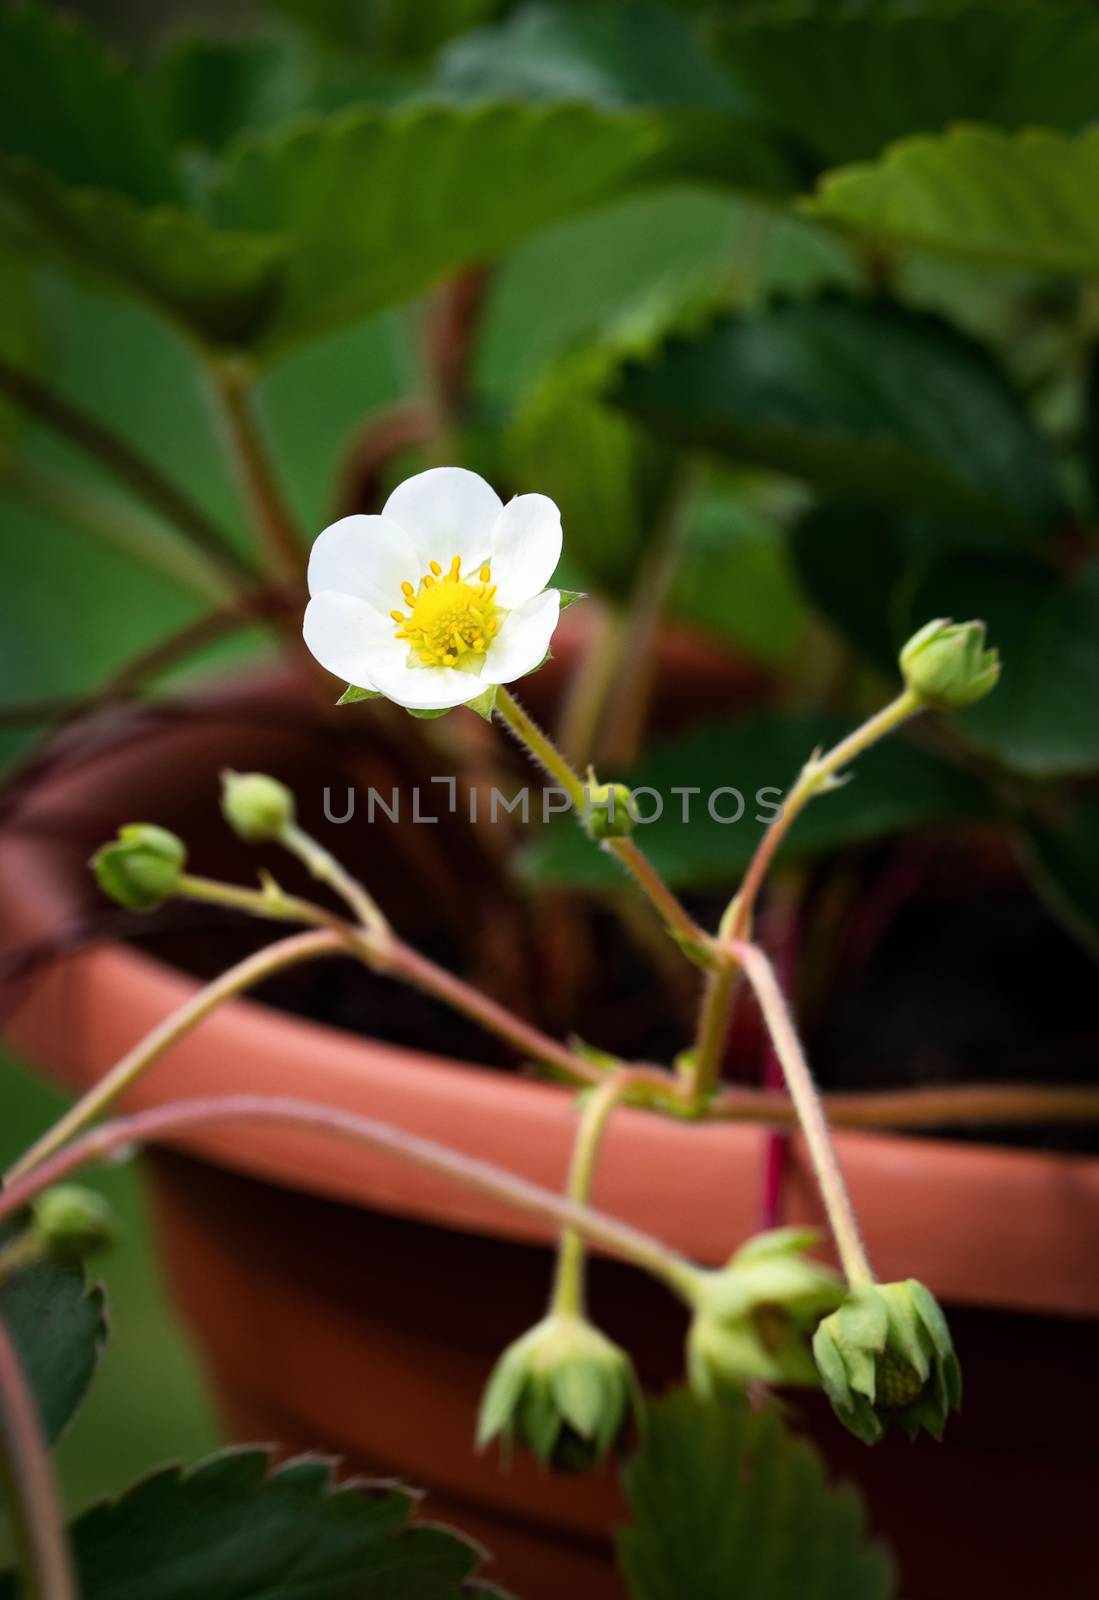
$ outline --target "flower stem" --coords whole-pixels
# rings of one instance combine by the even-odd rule
[[[305,565],[305,551],[296,524],[279,484],[253,414],[251,403],[251,376],[247,364],[239,358],[208,355],[205,362],[227,449],[265,553],[268,570],[277,582],[300,581]]]
[[[288,1124],[312,1129],[375,1148],[430,1170],[560,1226],[576,1228],[591,1242],[651,1273],[683,1298],[692,1299],[699,1270],[686,1258],[640,1230],[555,1193],[506,1170],[385,1123],[341,1109],[292,1098],[243,1094],[187,1100],[122,1117],[95,1127],[26,1171],[0,1192],[0,1219],[15,1213],[45,1189],[119,1148],[152,1141],[184,1138],[200,1129],[233,1122]]]
[[[758,947],[738,940],[731,947],[754,989],[800,1123],[845,1274],[852,1287],[875,1281],[864,1249],[850,1197],[831,1140],[824,1112],[788,1007],[768,958]]]
[[[432,995],[511,1045],[524,1056],[562,1073],[572,1082],[603,1083],[604,1075],[600,1069],[474,987],[396,938],[389,938],[379,961],[382,970]],[[666,1075],[649,1068],[648,1077],[661,1081]]]
[[[612,1112],[645,1075],[626,1068],[603,1081],[590,1095],[583,1105],[571,1160],[567,1188],[568,1198],[578,1204],[586,1205],[589,1200],[601,1142]],[[549,1312],[580,1317],[585,1314],[584,1276],[586,1249],[583,1232],[570,1225],[562,1231]]]
[[[38,1413],[17,1352],[4,1321],[0,1317],[0,1485],[2,1502],[11,1521],[21,1577],[19,1592],[24,1600],[77,1600],[77,1589],[64,1529],[61,1506]]]
[[[693,1099],[698,1103],[704,1103],[714,1092],[721,1076],[730,1018],[739,980],[739,972],[734,962],[726,956],[707,973],[700,1013],[691,1078]]]
[[[554,744],[506,689],[501,687],[497,693],[495,708],[512,731],[567,795],[580,818],[585,818],[589,795],[585,784]],[[672,932],[694,943],[708,943],[708,937],[695,923],[656,869],[631,838],[603,840],[602,848],[615,855],[655,906]]]
[[[156,465],[92,415],[57,393],[32,375],[0,359],[0,392],[39,422],[61,436],[105,469],[182,533],[226,574],[250,580],[254,575],[245,559],[240,556],[208,514]]]
[[[317,905],[285,893],[271,880],[267,880],[263,889],[257,890],[189,874],[182,874],[175,891],[181,898],[246,912],[257,917],[306,923],[315,926],[332,927],[337,919]]]
[[[100,1115],[175,1043],[226,1000],[239,995],[271,975],[302,962],[346,949],[347,939],[336,931],[317,931],[291,936],[247,957],[200,990],[152,1030],[41,1136],[12,1166],[4,1177],[7,1184],[43,1163]]]
[[[383,933],[388,931],[387,919],[365,887],[348,872],[331,852],[294,823],[289,823],[282,832],[279,842],[303,863],[313,878],[329,887],[347,904],[361,927]]]
[[[722,923],[722,935],[734,939],[749,938],[755,902],[771,862],[796,819],[807,803],[863,751],[922,710],[924,704],[907,688],[902,693],[848,735],[824,755],[811,758],[805,765],[757,847],[738,892],[728,907]]]

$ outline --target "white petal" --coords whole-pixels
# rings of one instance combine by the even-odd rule
[[[310,554],[308,572],[309,591],[313,595],[334,591],[363,599],[386,614],[405,604],[400,584],[406,580],[417,586],[426,568],[425,560],[399,524],[383,516],[371,515],[352,515],[339,520],[325,529],[315,541]]]
[[[455,668],[412,666],[407,664],[407,655],[404,662],[374,669],[372,687],[398,704],[413,709],[433,710],[462,705],[484,692],[491,680]]]
[[[560,594],[555,590],[546,590],[509,612],[487,654],[482,676],[485,685],[509,683],[534,670],[544,659],[559,618]]]
[[[492,580],[497,586],[497,597],[500,604],[509,608],[518,606],[545,588],[558,564],[563,546],[560,510],[552,500],[542,494],[527,494],[513,498],[502,511],[493,530],[491,558]]]
[[[374,669],[402,660],[407,653],[407,644],[394,638],[395,623],[366,601],[349,595],[327,591],[312,597],[306,609],[303,626],[303,636],[310,651],[328,671],[361,688],[373,688]]]
[[[502,509],[501,501],[489,484],[476,474],[463,468],[442,467],[427,470],[406,480],[393,491],[383,509],[383,517],[390,517],[404,528],[426,562],[434,560],[447,569],[454,554],[461,555],[463,570],[484,560],[489,551],[492,531]]]

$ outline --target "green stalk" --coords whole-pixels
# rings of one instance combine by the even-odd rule
[[[514,734],[568,797],[579,818],[586,816],[588,796],[585,784],[551,740],[507,690],[502,687],[497,691],[495,709]],[[698,927],[653,865],[630,837],[604,840],[601,847],[617,857],[655,906],[672,932],[694,944],[708,943],[707,935]]]

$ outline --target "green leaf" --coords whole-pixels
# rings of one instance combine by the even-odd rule
[[[868,1538],[862,1501],[851,1486],[832,1487],[816,1449],[790,1432],[773,1404],[754,1411],[743,1398],[706,1405],[679,1391],[649,1408],[643,1448],[624,1471],[632,1524],[617,1535],[617,1549],[631,1600],[724,1600],[734,1595],[761,1600],[887,1600],[896,1593],[894,1569],[886,1549]]]
[[[1019,817],[1015,826],[1022,856],[1035,887],[1053,914],[1099,960],[1099,792],[1089,787],[1076,795],[1043,796],[1039,806]]]
[[[136,202],[150,204],[178,200],[182,194],[170,152],[150,106],[142,99],[137,77],[109,59],[83,27],[37,3],[5,6],[0,14],[0,145],[5,161],[34,162],[67,184],[111,190]]]
[[[727,455],[737,462],[765,465],[842,494],[989,523],[1021,534],[1055,519],[1059,503],[1049,454],[988,351],[935,317],[890,304],[829,294],[809,301],[783,304],[753,314],[723,317],[696,335],[671,339],[650,363],[625,368],[616,398],[666,436]]]
[[[935,130],[964,119],[1015,129],[1036,123],[1072,132],[1095,118],[1094,84],[1099,73],[1099,17],[1084,7],[1051,3],[1014,5],[979,3],[915,9],[887,2],[870,7],[794,8],[777,15],[734,16],[717,30],[717,47],[746,105],[762,121],[798,145],[805,158],[821,168],[875,155],[884,145],[907,134]]]
[[[87,1288],[82,1269],[45,1263],[21,1269],[0,1283],[0,1313],[22,1363],[30,1389],[35,1397],[46,1438],[52,1443],[59,1438],[90,1387],[109,1333],[105,1295],[102,1287]],[[0,1237],[10,1238],[15,1230],[5,1226]]]
[[[640,423],[607,404],[600,391],[614,358],[610,351],[589,349],[554,364],[525,399],[505,446],[519,482],[538,487],[558,504],[568,536],[568,558],[583,579],[602,592],[623,598],[630,594],[637,580],[637,570],[674,470],[674,451],[654,440]]]
[[[176,44],[156,65],[149,87],[175,142],[218,151],[243,130],[270,128],[286,118],[316,106],[311,103],[313,80],[308,57],[294,38],[276,37],[235,39],[187,39]]]
[[[10,165],[0,172],[0,182],[32,231],[35,242],[63,259],[131,290],[161,309],[225,343],[246,343],[263,325],[279,279],[279,267],[289,248],[283,238],[227,229],[218,231],[204,219],[170,204],[144,209],[122,195],[92,188],[65,188],[46,173],[30,165]]]
[[[637,828],[635,838],[666,879],[683,889],[730,884],[743,872],[774,809],[816,746],[828,747],[850,730],[851,721],[830,715],[759,713],[736,721],[706,724],[675,740],[656,745],[624,779],[632,789],[654,788],[664,801],[660,818]],[[783,859],[796,859],[842,849],[892,832],[987,814],[989,802],[980,785],[903,738],[895,738],[861,755],[846,786],[815,800],[797,820],[784,847]],[[531,878],[601,890],[620,883],[620,867],[593,847],[572,816],[565,815],[541,831],[523,863]],[[656,801],[649,795],[639,795],[635,805],[643,817],[656,811]],[[743,814],[738,817],[739,801],[731,789],[743,796]],[[676,789],[697,788],[694,795],[676,794]]]
[[[502,22],[458,38],[443,51],[436,65],[435,84],[457,96],[585,101],[605,107],[656,106],[694,106],[733,111],[739,102],[728,77],[706,53],[690,31],[667,10],[646,0],[625,0],[615,5],[545,1],[520,6]]]
[[[812,508],[791,529],[790,553],[803,594],[854,648],[883,672],[896,676],[899,649],[906,639],[903,620],[898,620],[899,596],[913,557],[914,542],[907,519],[860,503],[830,503]]]
[[[0,250],[0,360],[21,370],[35,371],[40,367],[43,353],[42,330],[28,262],[14,252]],[[3,469],[3,444],[22,432],[26,422],[25,413],[12,403],[0,398],[0,475]]]
[[[1092,275],[1099,271],[1099,215],[1093,202],[1099,179],[1099,128],[1072,139],[1050,130],[1030,129],[1012,136],[989,128],[958,127],[942,135],[907,139],[889,149],[877,163],[846,168],[827,176],[806,210],[886,241],[1039,272]]]
[[[987,621],[989,643],[999,649],[1003,666],[1000,683],[988,698],[957,717],[957,724],[972,743],[1021,773],[1040,779],[1099,770],[1099,721],[1094,712],[1099,699],[1099,560],[1093,560],[1068,578],[1052,567],[1024,560],[973,556],[936,562],[909,591],[905,624],[910,631],[934,616],[979,617]]]
[[[293,244],[266,339],[269,346],[316,333],[415,295],[448,270],[494,257],[537,227],[601,199],[661,144],[658,124],[642,114],[607,113],[579,106],[543,107],[496,105],[472,109],[432,107],[365,110],[302,124],[268,137],[250,136],[237,143],[233,159],[211,194],[212,215],[220,226],[252,233],[285,235]]]
[[[362,701],[383,698],[380,692],[362,688],[349,684],[336,703],[337,706],[357,703]]]
[[[415,1496],[391,1485],[353,1480],[336,1485],[331,1462],[304,1456],[274,1468],[268,1450],[251,1447],[222,1451],[186,1473],[173,1466],[155,1472],[117,1500],[94,1507],[73,1523],[70,1536],[82,1600],[260,1600],[457,1600],[480,1557],[476,1548],[447,1528],[409,1524]],[[17,1582],[11,1574],[0,1585],[0,1600],[16,1600]]]
[[[500,0],[417,0],[413,7],[404,0],[274,0],[278,8],[299,23],[324,45],[338,52],[358,52],[398,61],[418,61],[436,51],[448,38],[488,18],[498,6]]]
[[[584,102],[606,108],[651,108],[663,111],[671,146],[660,158],[661,166],[724,178],[737,186],[769,192],[789,192],[797,181],[775,142],[767,138],[742,115],[742,102],[729,79],[680,19],[651,0],[623,0],[614,4],[593,4],[588,0],[541,0],[521,7],[496,25],[459,38],[443,52],[436,66],[435,85],[443,94],[459,99],[520,99],[528,101]]]

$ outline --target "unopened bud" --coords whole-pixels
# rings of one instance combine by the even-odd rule
[[[294,795],[284,784],[264,773],[238,773],[227,769],[222,775],[222,811],[229,824],[240,837],[250,843],[277,841],[295,818]]]
[[[900,653],[900,666],[907,687],[929,707],[952,710],[965,708],[985,697],[995,687],[1000,675],[1000,664],[997,650],[985,648],[986,625],[978,620],[955,625],[950,619],[935,619],[911,637]]]
[[[135,823],[120,827],[117,839],[103,846],[92,858],[91,864],[101,889],[112,899],[131,910],[145,911],[157,908],[176,892],[186,861],[186,849],[182,841],[169,831],[153,824]]]

